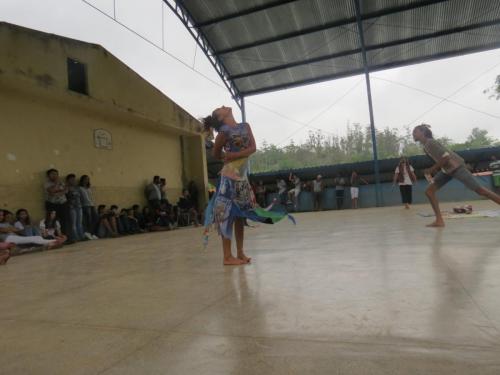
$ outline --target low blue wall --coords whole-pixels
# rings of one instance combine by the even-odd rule
[[[443,187],[438,193],[439,200],[445,202],[455,202],[475,200],[482,198],[474,192],[468,189],[460,182],[456,180],[451,180],[448,184]],[[401,198],[398,186],[392,187],[392,183],[381,183],[383,199],[382,198],[383,206],[390,206],[401,205]],[[376,207],[375,194],[375,185],[360,185],[358,206],[362,208]],[[415,204],[428,202],[424,192],[428,184],[426,180],[419,180],[413,187],[413,203]],[[299,204],[298,211],[312,211],[314,207],[313,198],[313,193],[304,191],[299,195]],[[326,188],[323,193],[322,202],[323,209],[336,209],[336,201],[335,188]],[[483,185],[489,189],[493,189],[491,176],[474,177]],[[351,208],[350,188],[346,187],[344,194],[344,203],[343,208]],[[274,198],[278,198],[277,193],[267,194],[267,201],[269,205]]]

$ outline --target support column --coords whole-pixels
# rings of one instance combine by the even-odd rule
[[[243,97],[240,98],[241,102],[241,106],[240,104],[242,118],[242,122],[246,122],[246,115],[245,102],[245,98]]]
[[[382,205],[383,200],[380,182],[380,177],[376,136],[376,130],[374,120],[371,90],[369,71],[367,60],[366,53],[361,13],[360,0],[354,0],[355,4],[357,24],[361,47],[365,78],[367,90],[368,104],[369,108],[370,124],[372,144],[374,168],[375,181],[376,203],[377,207]]]
[[[242,122],[246,122],[246,113],[245,102],[245,98],[242,96],[240,99],[240,106],[242,118]],[[249,158],[248,163],[248,174],[252,173],[251,172],[251,158]]]

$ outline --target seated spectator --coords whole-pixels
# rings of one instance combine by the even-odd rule
[[[183,213],[188,215],[188,225],[192,220],[197,228],[199,226],[198,213],[194,206],[193,202],[191,199],[189,191],[185,189],[184,188],[182,197],[180,197],[178,201],[177,206],[179,208],[181,217]]]
[[[4,210],[0,210],[0,241],[5,242],[12,243],[16,245],[37,245],[46,246],[49,248],[53,248],[58,245],[57,241],[53,240],[47,240],[39,236],[22,236],[17,233],[21,231],[15,227],[9,220],[9,214],[12,216],[10,212]]]
[[[39,236],[40,234],[39,230],[34,226],[32,224],[31,219],[27,210],[25,209],[19,209],[16,213],[17,220],[14,225],[19,231],[18,234],[25,236]]]
[[[142,231],[146,230],[146,225],[144,215],[141,211],[139,205],[135,204],[134,206],[133,204],[132,210],[134,217],[137,219],[138,223],[139,226]]]
[[[169,230],[173,228],[173,223],[171,220],[171,216],[170,214],[168,205],[166,203],[162,203],[155,213],[155,220],[154,224],[159,227],[164,228],[166,228],[166,230]]]
[[[5,265],[10,258],[11,254],[10,250],[14,247],[15,247],[15,244],[7,242],[0,242],[0,265]]]
[[[139,220],[135,217],[133,209],[130,209],[126,210],[127,217],[128,219],[129,233],[134,234],[140,233],[143,232],[139,224]]]
[[[98,205],[98,224],[97,228],[98,232],[97,236],[101,238],[118,237],[118,232],[116,218],[114,214],[107,210],[105,205]]]
[[[131,209],[122,209],[119,216],[120,226],[124,232],[120,234],[136,234],[141,232],[141,229],[139,227],[138,220],[134,217],[133,210]]]
[[[118,230],[119,234],[123,235],[130,234],[129,222],[128,217],[127,210],[124,208],[120,210],[120,211],[117,218]]]
[[[57,212],[54,210],[47,212],[45,218],[41,220],[39,226],[40,232],[43,238],[49,240],[57,240],[61,244],[67,241],[67,236],[63,234],[61,229],[61,225],[57,217]]]
[[[142,213],[142,214],[144,221],[145,230],[146,230],[150,231],[154,225],[154,214],[150,208],[150,207],[147,206],[143,208]]]

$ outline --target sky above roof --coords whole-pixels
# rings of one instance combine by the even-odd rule
[[[0,5],[0,20],[89,42],[100,44],[116,56],[194,116],[199,117],[209,114],[214,108],[223,105],[232,106],[236,117],[240,118],[239,111],[213,68],[175,15],[159,0],[47,0],[42,2],[30,0],[1,0]],[[463,141],[474,127],[486,128],[492,136],[500,139],[500,102],[490,98],[482,91],[493,85],[496,76],[500,74],[500,49],[486,52],[378,72],[372,74],[372,92],[374,104],[375,123],[378,128],[388,127],[401,129],[423,122],[430,123],[438,136],[447,136],[457,141]],[[305,139],[309,131],[320,129],[326,134],[344,135],[349,123],[369,124],[365,82],[363,75],[348,78],[255,96],[247,97],[247,121],[251,123],[257,141],[284,145],[292,140],[299,142]]]

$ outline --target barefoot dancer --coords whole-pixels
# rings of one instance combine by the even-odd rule
[[[222,106],[203,120],[206,129],[212,128],[217,131],[213,153],[215,158],[224,161],[224,165],[220,173],[220,179],[218,187],[207,208],[205,217],[206,235],[211,224],[215,224],[222,238],[224,265],[239,265],[249,263],[251,259],[245,255],[243,246],[244,236],[244,227],[246,219],[267,223],[274,223],[285,217],[287,213],[278,213],[257,207],[254,195],[247,177],[248,157],[256,151],[256,144],[249,124],[236,122],[233,116],[231,108]],[[231,252],[231,241],[233,229],[233,222],[236,237],[237,253],[236,259]]]
[[[428,156],[432,158],[436,164],[424,173],[427,175],[433,175],[437,172],[428,188],[426,190],[426,194],[432,206],[436,219],[433,223],[428,225],[430,227],[444,227],[444,221],[441,214],[438,201],[436,196],[436,192],[453,178],[457,179],[463,183],[466,187],[500,205],[500,196],[482,186],[466,168],[464,161],[460,156],[453,152],[448,150],[433,138],[432,132],[429,125],[423,124],[414,128],[413,133],[414,140],[419,142],[424,146],[424,150]]]

